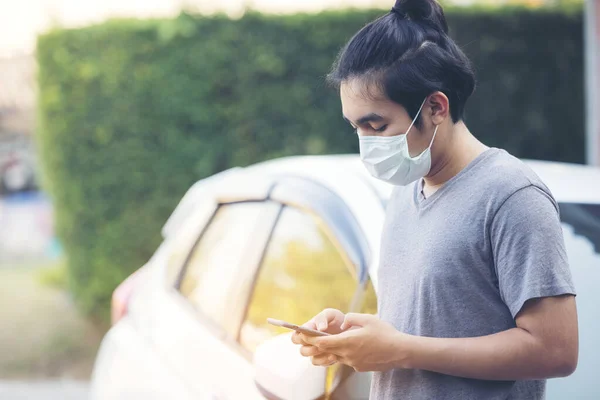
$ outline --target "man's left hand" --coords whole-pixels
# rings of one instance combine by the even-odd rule
[[[311,337],[300,333],[297,342],[302,342],[301,354],[307,357],[312,357],[313,365],[328,366],[337,362],[353,367],[357,372],[374,371],[384,371],[395,368],[407,368],[410,348],[409,344],[410,336],[397,331],[393,326],[380,320],[376,316],[365,314],[347,314],[342,325],[343,333],[322,337]]]

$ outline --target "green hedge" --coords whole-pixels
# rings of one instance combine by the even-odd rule
[[[315,15],[267,16],[250,13],[237,21],[222,17],[196,17],[185,14],[170,20],[117,20],[84,29],[56,30],[41,37],[38,44],[40,103],[39,144],[48,187],[56,206],[59,235],[67,252],[71,289],[84,312],[105,317],[111,291],[126,276],[145,262],[160,242],[159,229],[186,189],[195,181],[234,165],[244,165],[284,155],[357,152],[357,141],[341,116],[338,95],[325,87],[323,79],[341,45],[358,29],[383,11],[329,12]],[[518,156],[579,162],[584,158],[582,14],[519,9],[481,10],[448,10],[451,33],[469,54],[477,68],[479,87],[468,107],[467,122],[473,132],[488,144],[504,147]]]

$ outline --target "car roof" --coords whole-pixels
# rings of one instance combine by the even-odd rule
[[[344,198],[358,189],[357,185],[366,188],[376,195],[383,204],[389,199],[394,186],[374,178],[368,174],[357,155],[327,155],[323,156],[296,156],[279,158],[256,164],[246,168],[246,171],[270,174],[283,174],[294,175],[315,181],[330,186],[328,183],[334,183],[338,188],[336,192]],[[339,183],[346,180],[346,186]]]
[[[392,192],[393,186],[370,176],[362,164],[358,155],[331,155],[327,156],[296,156],[276,159],[245,168],[248,172],[252,171],[279,174],[285,173],[300,176],[326,184],[330,181],[344,179],[348,180],[347,191],[348,196],[356,191],[356,183],[360,182],[377,194],[384,205],[387,201]],[[550,189],[558,203],[600,204],[600,168],[583,165],[546,161],[524,160]],[[338,190],[343,189],[344,185],[338,185]],[[344,193],[337,193],[345,197]]]

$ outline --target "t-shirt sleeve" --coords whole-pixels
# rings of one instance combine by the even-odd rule
[[[568,262],[560,220],[558,208],[553,198],[543,190],[535,186],[528,186],[512,194],[500,207],[493,218],[490,229],[490,237],[500,293],[503,300],[514,318],[518,314],[526,301],[536,298],[549,297],[575,293]]]

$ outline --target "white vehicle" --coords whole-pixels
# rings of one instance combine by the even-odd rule
[[[286,400],[339,399],[368,399],[371,375],[340,367],[327,369],[313,366],[290,341],[290,334],[266,323],[268,316],[301,324],[324,308],[335,307],[347,312],[374,312],[379,243],[386,203],[392,187],[370,177],[356,155],[284,158],[241,169],[233,169],[196,183],[184,197],[162,230],[164,241],[148,263],[119,287],[113,297],[113,326],[104,339],[98,355],[92,380],[92,400],[135,400],[172,399],[185,400],[282,399]],[[549,186],[560,205],[567,248],[577,290],[580,334],[580,356],[577,371],[569,378],[549,380],[547,398],[551,400],[600,398],[597,376],[600,369],[600,314],[597,293],[600,283],[600,169],[574,165],[544,162],[527,162]]]

